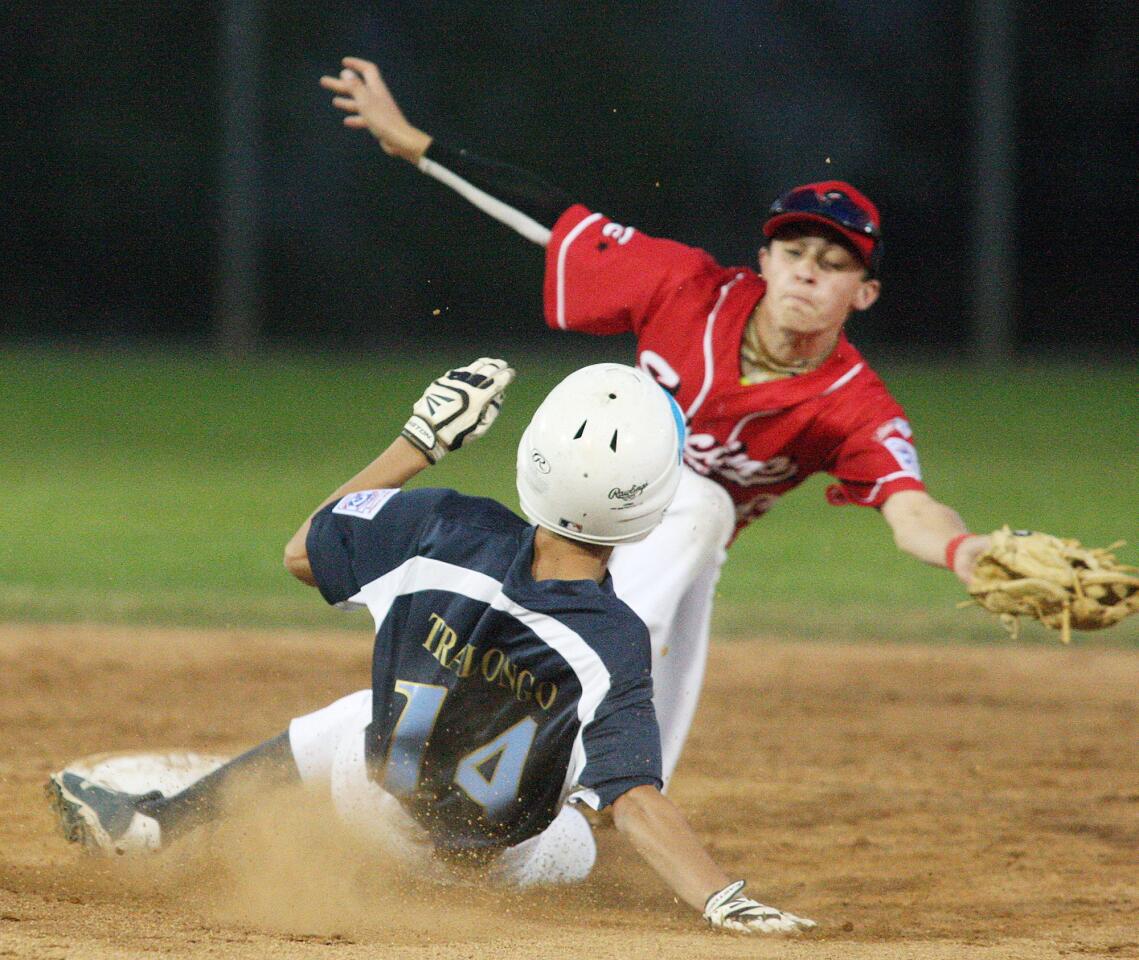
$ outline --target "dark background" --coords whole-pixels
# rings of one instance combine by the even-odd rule
[[[960,353],[967,343],[973,196],[972,31],[968,4],[946,0],[887,0],[883,2],[645,2],[634,4],[420,2],[400,4],[265,2],[260,67],[245,82],[261,98],[257,121],[248,132],[261,140],[263,344],[396,352],[462,330],[467,337],[549,342],[540,322],[540,251],[405,164],[385,157],[368,134],[344,129],[317,80],[349,53],[376,59],[412,122],[475,152],[529,167],[617,220],[708,249],[724,263],[752,264],[763,214],[773,197],[794,183],[833,177],[851,180],[878,201],[887,237],[883,300],[852,329],[853,339],[923,356]],[[222,153],[221,6],[182,0],[68,4],[17,0],[4,5],[2,227],[5,238],[0,315],[4,340],[210,344],[216,334]],[[1136,35],[1132,0],[1040,4],[1013,2],[1016,201],[1005,213],[1015,230],[1015,339],[1018,353],[1087,351],[1134,357],[1139,348],[1136,318]]]

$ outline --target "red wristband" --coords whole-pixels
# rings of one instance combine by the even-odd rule
[[[965,533],[954,537],[948,542],[945,552],[945,567],[951,571],[954,571],[955,558],[958,550],[963,541],[975,535],[971,533]]]

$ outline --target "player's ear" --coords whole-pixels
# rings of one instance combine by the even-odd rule
[[[770,255],[769,246],[765,245],[759,248],[758,253],[758,265],[760,274],[763,274],[766,262]]]
[[[871,278],[861,282],[854,295],[853,302],[853,308],[858,311],[864,311],[874,304],[880,295],[881,285],[879,279]]]

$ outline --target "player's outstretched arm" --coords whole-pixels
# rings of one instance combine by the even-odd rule
[[[351,128],[369,130],[378,141],[385,153],[418,163],[433,139],[427,134],[409,123],[385,83],[376,64],[363,58],[346,57],[341,60],[344,68],[337,76],[324,75],[319,82],[324,88],[334,93],[333,105],[345,112],[344,125]]]
[[[308,585],[315,585],[307,553],[306,541],[313,516],[329,503],[360,490],[398,489],[420,472],[441,459],[448,452],[473,442],[487,432],[499,413],[506,388],[514,379],[515,371],[502,359],[480,358],[472,363],[449,371],[432,382],[413,406],[413,411],[400,436],[374,460],[322,501],[292,536],[285,547],[284,564],[291,574]]]
[[[742,895],[743,881],[733,881],[711,858],[679,809],[654,786],[642,785],[627,791],[613,802],[614,823],[644,859],[680,898],[703,914],[704,918],[713,926],[748,933],[793,933],[816,926],[814,922],[759,903]]]
[[[898,548],[930,565],[950,567],[963,583],[969,583],[977,560],[990,544],[987,536],[971,534],[956,511],[922,491],[907,490],[892,494],[881,507],[881,514],[891,528]]]
[[[575,202],[568,194],[528,170],[478,156],[466,150],[453,148],[435,141],[431,136],[409,123],[388,89],[376,65],[362,58],[344,57],[339,75],[321,77],[320,85],[334,93],[333,105],[347,114],[343,123],[350,128],[370,130],[387,154],[401,157],[415,164],[421,172],[439,181],[487,214],[540,246],[547,246],[552,228],[558,219]]]

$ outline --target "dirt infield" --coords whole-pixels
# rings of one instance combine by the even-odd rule
[[[284,729],[289,719],[367,684],[369,652],[366,621],[359,635],[126,629],[117,627],[0,625],[0,810],[0,957],[87,958],[181,956],[239,958],[637,958],[763,957],[870,960],[965,958],[1139,957],[1139,651],[1079,647],[862,646],[756,640],[715,645],[696,729],[671,793],[731,873],[750,877],[752,895],[821,921],[819,932],[790,941],[732,937],[707,931],[632,856],[610,826],[598,824],[601,865],[587,884],[555,895],[510,896],[473,887],[431,887],[363,857],[309,800],[280,796],[218,832],[142,863],[85,859],[58,836],[40,788],[49,770],[98,751],[172,747],[231,754]]]

